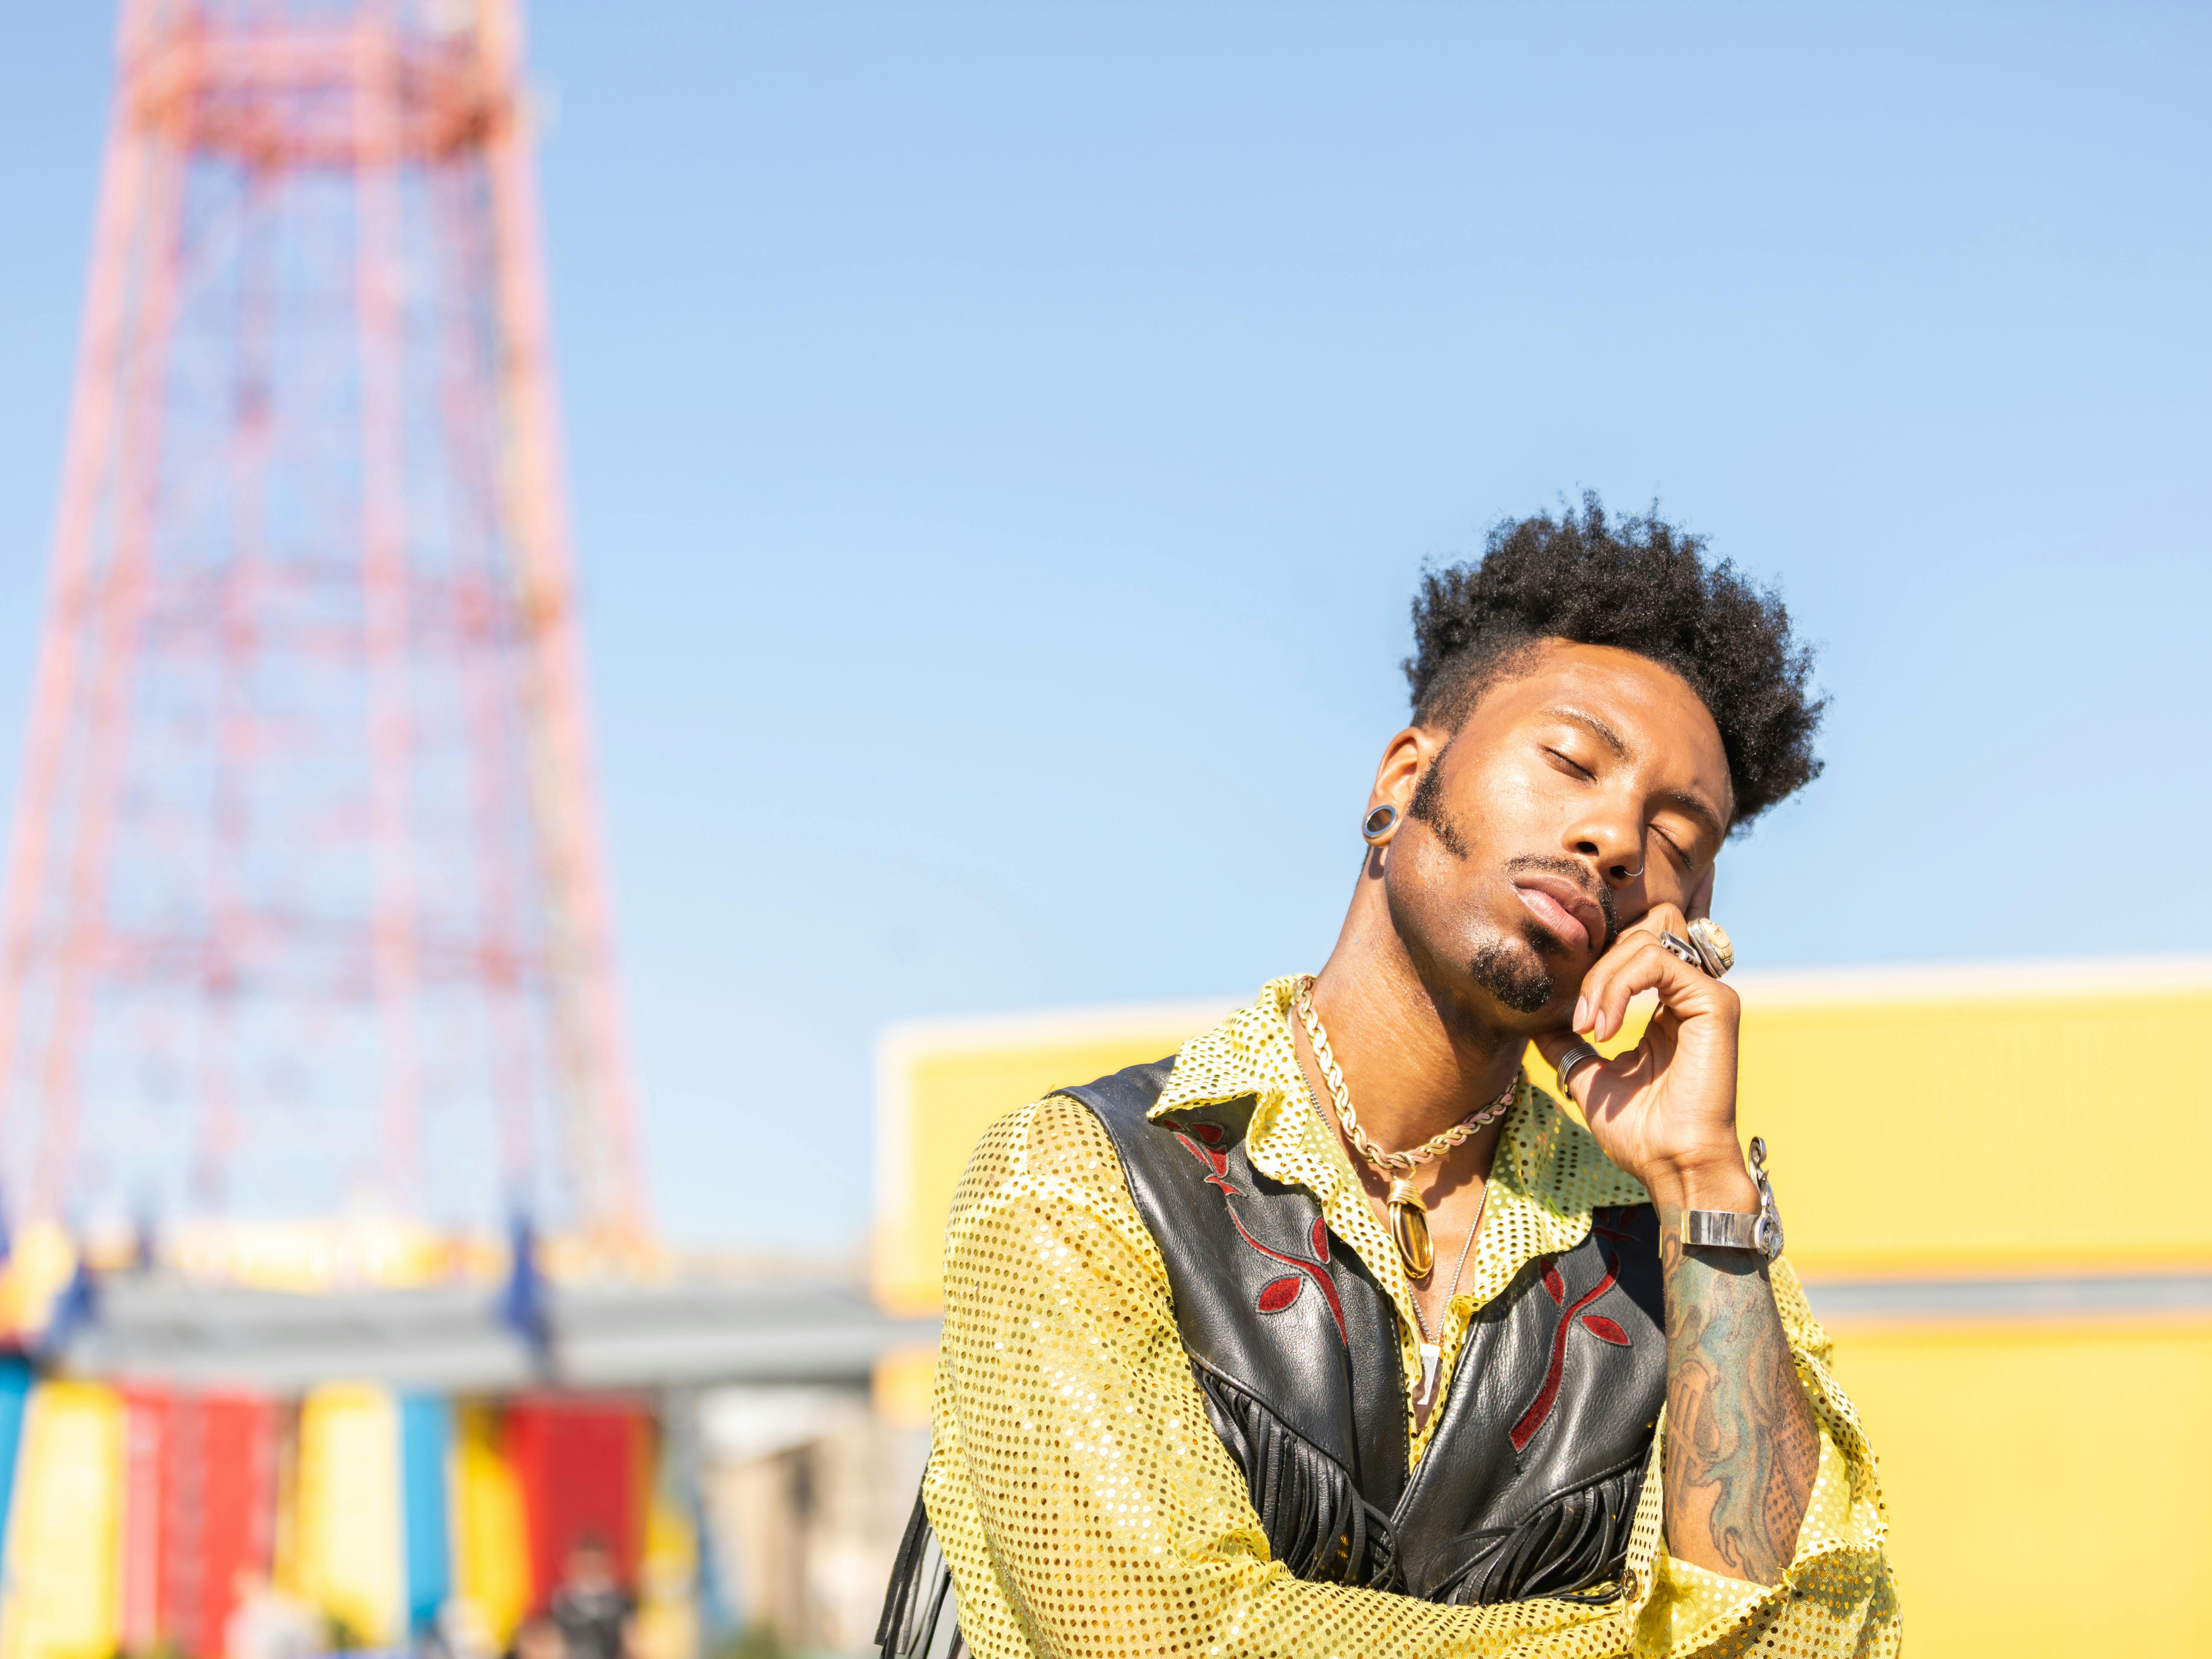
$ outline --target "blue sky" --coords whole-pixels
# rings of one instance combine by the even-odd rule
[[[872,1042],[894,1018],[1237,993],[1323,955],[1357,866],[1356,818],[1380,744],[1403,718],[1407,599],[1422,563],[1477,549],[1484,526],[1591,487],[1623,509],[1652,501],[1785,592],[1833,694],[1826,777],[1728,854],[1717,904],[1749,966],[2207,950],[2212,927],[2191,894],[2208,818],[2205,459],[2212,448],[2210,15],[2196,7],[1658,5],[603,3],[548,0],[534,10],[534,71],[555,118],[541,164],[613,868],[658,1214],[677,1238],[836,1247],[865,1226]],[[106,8],[9,3],[0,80],[0,784],[13,790],[108,90]]]

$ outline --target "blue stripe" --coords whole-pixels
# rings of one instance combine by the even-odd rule
[[[448,1527],[447,1470],[453,1431],[451,1404],[441,1397],[410,1395],[401,1400],[404,1551],[407,1600],[410,1632],[419,1632],[433,1625],[453,1589]]]
[[[19,1460],[28,1395],[34,1380],[28,1361],[18,1356],[0,1357],[0,1560],[4,1560],[9,1522],[12,1511],[13,1488]]]

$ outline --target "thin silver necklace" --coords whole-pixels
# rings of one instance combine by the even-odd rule
[[[1441,1343],[1433,1340],[1421,1312],[1419,1300],[1409,1285],[1409,1301],[1420,1339],[1417,1345],[1422,1364],[1422,1391],[1416,1401],[1417,1406],[1426,1406],[1434,1399],[1441,1364]],[[1446,1315],[1457,1291],[1474,1237],[1479,1231],[1487,1203],[1488,1182],[1486,1178],[1476,1215],[1467,1233],[1444,1301]]]
[[[1416,1407],[1426,1407],[1434,1398],[1441,1366],[1441,1344],[1432,1338],[1408,1275],[1408,1299],[1418,1332],[1417,1347],[1422,1368],[1422,1389],[1415,1401]],[[1473,1243],[1486,1210],[1489,1182],[1486,1177],[1475,1218],[1466,1235],[1445,1298],[1446,1311],[1459,1286]],[[1325,1133],[1334,1139],[1338,1129],[1331,1124],[1301,1064],[1297,1068],[1310,1107]],[[1294,1059],[1297,1042],[1292,1035]]]

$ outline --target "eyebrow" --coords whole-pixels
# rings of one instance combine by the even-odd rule
[[[1655,798],[1663,804],[1671,805],[1699,823],[1702,828],[1712,836],[1717,846],[1726,839],[1726,830],[1715,809],[1698,795],[1680,791],[1662,792]]]
[[[1584,727],[1607,746],[1617,757],[1628,758],[1632,757],[1632,749],[1627,741],[1607,723],[1586,711],[1568,706],[1556,706],[1540,711],[1543,716],[1561,719]]]
[[[1619,758],[1633,758],[1633,749],[1626,738],[1606,722],[1585,710],[1561,704],[1540,711],[1542,716],[1563,720],[1587,729]],[[1701,797],[1685,791],[1665,791],[1655,798],[1697,821],[1712,836],[1717,845],[1726,839],[1726,828],[1718,811]]]

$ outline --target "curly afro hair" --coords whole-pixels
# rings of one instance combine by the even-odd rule
[[[1792,640],[1787,611],[1776,594],[1749,583],[1727,562],[1706,565],[1704,541],[1650,514],[1610,522],[1596,495],[1584,495],[1582,512],[1502,520],[1488,534],[1481,560],[1425,573],[1412,607],[1416,652],[1404,662],[1418,724],[1455,731],[1486,690],[1527,664],[1536,647],[1547,638],[1620,647],[1644,655],[1678,673],[1699,696],[1719,727],[1735,800],[1731,834],[1820,775],[1822,766],[1811,747],[1826,702],[1808,692],[1813,653]]]

